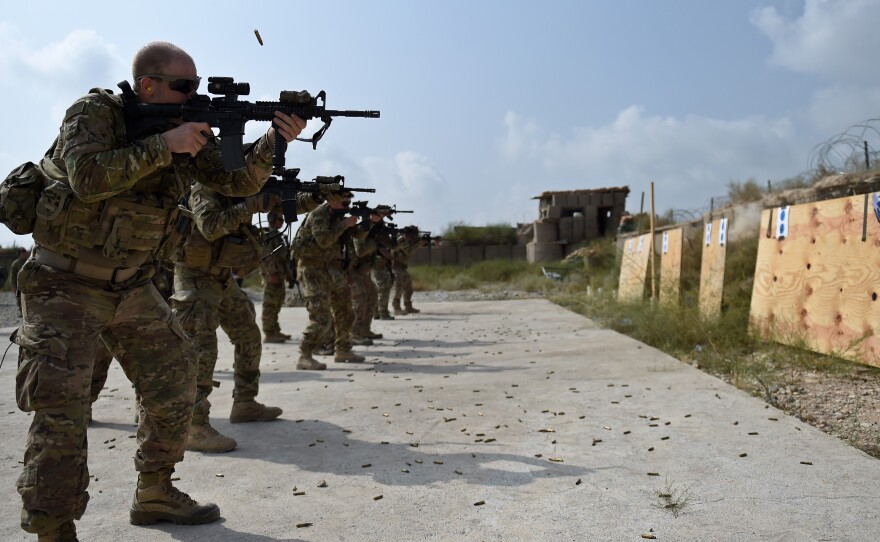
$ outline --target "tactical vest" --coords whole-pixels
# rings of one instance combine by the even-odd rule
[[[261,262],[261,271],[264,276],[279,274],[286,278],[290,278],[290,253],[287,241],[282,232],[272,229],[262,231],[262,238],[266,251],[266,256]]]
[[[415,243],[408,241],[402,234],[398,239],[397,244],[393,251],[393,254],[395,258],[395,263],[405,267],[409,262],[415,249]]]
[[[219,268],[234,268],[246,274],[258,267],[263,257],[269,254],[269,247],[263,243],[261,234],[258,228],[250,224],[241,224],[237,232],[225,235],[213,241],[207,240],[197,228],[193,226],[191,234],[187,236],[182,252],[182,258],[177,259],[188,266],[198,269],[207,270],[212,267]],[[221,205],[231,207],[237,203],[237,198],[217,194]]]
[[[177,196],[185,192],[188,185],[173,169],[153,175],[173,175],[172,189],[154,193],[137,193],[137,187],[99,202],[87,202],[74,195],[61,156],[67,135],[62,132],[53,156],[44,158],[39,165],[48,178],[46,187],[37,203],[33,237],[36,243],[62,255],[106,267],[137,267],[149,259],[168,259],[176,246],[173,238],[179,232]],[[84,101],[97,98],[112,110],[113,120],[108,127],[120,144],[128,145],[121,98],[104,89],[92,89],[89,96],[72,106],[65,118],[66,124],[70,115],[82,111]]]
[[[308,265],[313,265],[330,262],[337,260],[341,261],[343,258],[341,243],[329,249],[322,248],[315,239],[311,231],[310,227],[313,217],[318,213],[334,213],[326,202],[316,208],[307,215],[302,224],[297,231],[290,249],[295,259],[302,261]]]

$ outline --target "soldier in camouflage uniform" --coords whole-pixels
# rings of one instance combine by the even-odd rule
[[[213,388],[213,375],[218,353],[217,328],[222,327],[234,346],[234,377],[233,404],[230,416],[231,423],[275,420],[283,411],[277,407],[268,407],[255,400],[259,387],[261,344],[254,305],[232,277],[232,268],[245,269],[243,275],[258,266],[265,250],[259,239],[259,230],[251,224],[254,213],[269,211],[280,204],[280,197],[266,193],[244,198],[228,197],[197,183],[193,188],[189,199],[194,219],[194,226],[175,262],[175,292],[171,299],[175,318],[193,343],[198,361],[197,390],[187,448],[192,451],[225,452],[234,449],[237,444],[233,438],[220,434],[209,422],[210,407],[209,396]],[[298,200],[308,206],[303,211],[316,207],[309,194],[303,193]]]
[[[371,275],[379,254],[379,247],[376,239],[385,224],[382,215],[378,219],[369,232],[367,236],[361,239],[357,238],[353,240],[354,257],[350,266],[349,271],[353,302],[354,319],[352,340],[354,344],[361,342],[365,344],[371,344],[373,339],[378,339],[383,337],[381,333],[376,333],[371,330],[371,323],[378,308],[378,291]]]
[[[408,271],[408,263],[418,245],[418,228],[414,226],[408,226],[403,229],[396,245],[392,250],[394,278],[394,293],[392,304],[395,315],[403,315],[421,312],[412,306],[413,285],[411,277]],[[405,305],[401,309],[401,297]]]
[[[270,212],[267,217],[270,238],[273,242],[271,255],[261,260],[261,273],[264,283],[262,314],[262,327],[265,343],[283,343],[292,336],[281,332],[278,316],[286,296],[286,286],[294,281],[290,259],[290,253],[286,238],[281,234],[280,230],[284,223],[284,218],[280,212]]]
[[[351,344],[362,346],[374,344],[372,338],[381,338],[381,335],[369,332],[369,326],[374,312],[365,313],[367,309],[375,311],[375,288],[369,274],[369,265],[365,268],[361,267],[361,259],[355,247],[366,241],[372,227],[383,218],[378,214],[371,214],[367,222],[362,222],[359,227],[350,229],[340,239],[343,245],[343,269],[345,273],[346,283],[345,287],[349,293],[350,305],[344,308],[351,311],[350,317],[344,314],[339,323],[334,318],[334,323],[322,339],[321,346],[313,352],[317,355],[335,355],[336,329],[340,324],[348,330]],[[355,326],[363,327],[366,321],[367,332],[363,335],[356,333]],[[368,291],[372,292],[373,301],[368,300]],[[365,283],[369,283],[369,288]]]
[[[375,261],[371,274],[377,290],[377,307],[374,315],[374,319],[389,320],[394,320],[388,308],[393,283],[391,251],[396,243],[395,230],[385,223],[385,227],[377,227],[374,239],[377,245],[377,252],[379,256]]]
[[[52,180],[40,194],[33,233],[35,248],[19,275],[24,323],[10,338],[20,347],[15,391],[20,410],[34,412],[17,487],[23,502],[21,526],[44,542],[77,541],[74,522],[83,515],[89,498],[86,435],[92,369],[99,339],[103,339],[131,376],[145,413],[139,427],[135,464],[139,476],[130,511],[131,523],[150,524],[161,520],[187,524],[214,522],[221,515],[216,504],[199,504],[171,484],[174,467],[183,457],[195,391],[195,360],[192,347],[150,280],[153,271],[149,261],[160,259],[176,221],[177,202],[194,180],[228,193],[253,194],[269,176],[275,132],[273,127],[246,156],[246,170],[224,173],[219,148],[207,123],[186,122],[153,134],[127,134],[121,99],[101,89],[94,89],[67,109],[56,145],[39,165]],[[132,63],[138,101],[149,103],[182,103],[194,94],[198,80],[193,60],[186,52],[167,42],[154,42],[141,49]],[[302,120],[277,113],[278,135],[290,141],[306,126]]]
[[[363,362],[365,358],[352,352],[350,336],[353,320],[351,292],[347,282],[343,263],[344,257],[345,236],[358,222],[357,217],[345,217],[351,202],[351,192],[327,194],[327,201],[308,214],[298,230],[293,243],[293,252],[297,260],[297,278],[302,286],[310,321],[303,333],[300,348],[301,355],[297,364],[297,369],[308,370],[326,370],[326,365],[315,360],[312,355],[315,350],[324,344],[335,330],[335,362]]]

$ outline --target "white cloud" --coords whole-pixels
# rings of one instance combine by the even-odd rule
[[[289,167],[302,167],[301,180],[308,181],[319,175],[344,175],[346,186],[375,189],[376,193],[355,193],[354,201],[367,200],[371,206],[381,204],[396,205],[399,210],[412,210],[415,214],[403,214],[395,216],[395,222],[400,225],[417,224],[424,229],[439,231],[450,221],[450,201],[446,196],[448,191],[444,177],[426,156],[412,151],[401,151],[390,157],[370,157],[363,159],[353,159],[334,146],[328,145],[316,152],[302,150],[305,146],[298,144],[287,154]],[[460,194],[452,196],[452,201],[462,198]]]
[[[804,170],[805,162],[797,150],[803,148],[797,141],[799,135],[792,121],[786,118],[772,119],[753,117],[729,121],[693,115],[680,118],[645,115],[643,108],[632,106],[620,112],[615,120],[602,127],[575,127],[567,138],[549,133],[533,121],[509,111],[504,120],[505,132],[500,151],[508,166],[545,181],[544,186],[553,179],[564,179],[548,189],[577,189],[629,185],[634,194],[647,189],[653,180],[658,198],[658,210],[669,208],[696,208],[705,205],[710,197],[727,193],[725,186],[729,180],[743,180],[754,177],[760,180],[784,178]]]
[[[829,136],[842,132],[851,126],[872,118],[880,118],[880,88],[836,85],[816,91],[810,101],[808,115],[816,130]]]
[[[67,108],[74,99],[84,94],[91,88],[124,77],[128,71],[125,62],[117,55],[116,48],[91,30],[75,30],[57,41],[36,45],[10,23],[0,22],[0,98],[7,102],[21,104],[4,112],[4,126],[9,129],[1,140],[3,151],[0,155],[0,169],[4,174],[24,161],[37,159],[49,147]],[[4,227],[0,227],[0,244],[7,245],[13,242],[27,246],[33,244],[29,236],[15,236]]]
[[[0,22],[0,85],[7,85],[30,89],[50,86],[49,91],[57,93],[58,84],[65,88],[73,88],[76,93],[83,94],[91,87],[113,76],[119,76],[120,71],[125,69],[126,63],[118,56],[115,45],[105,42],[94,30],[74,30],[59,41],[34,48],[11,24]]]
[[[773,7],[765,7],[755,10],[752,15],[751,22],[773,42],[774,49],[770,59],[770,63],[798,72],[818,75],[829,79],[853,82],[880,82],[880,73],[875,68],[877,51],[880,47],[880,34],[877,30],[877,24],[880,19],[880,0],[806,0],[803,14],[796,19],[788,20]]]
[[[449,221],[449,201],[446,196],[448,191],[444,190],[446,183],[444,177],[430,161],[428,157],[412,151],[400,151],[390,158],[367,158],[361,163],[368,186],[377,189],[376,195],[369,195],[370,203],[378,203],[396,205],[398,209],[416,211],[413,215],[397,215],[396,222],[404,225],[414,222],[427,229],[438,230]]]

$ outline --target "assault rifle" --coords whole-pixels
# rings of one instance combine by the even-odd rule
[[[442,236],[431,236],[431,232],[427,231],[419,231],[419,240],[427,243],[427,246],[432,246],[436,242],[442,241]]]
[[[386,248],[397,246],[397,238],[400,230],[396,224],[382,221],[375,226],[372,231],[373,232],[380,236],[387,236],[388,242],[387,246],[383,241],[378,241],[380,245]]]
[[[320,192],[322,187],[314,182],[307,182],[301,181],[298,177],[300,170],[299,168],[282,168],[268,179],[259,192],[274,194],[280,197],[284,219],[287,224],[297,221],[297,196],[299,192]]]
[[[377,190],[370,188],[358,188],[348,187],[344,185],[345,177],[341,175],[337,175],[335,176],[318,176],[314,178],[314,182],[318,184],[335,183],[339,185],[339,188],[333,192],[340,193],[348,192],[375,193]]]
[[[296,138],[300,141],[311,142],[314,148],[328,129],[334,117],[349,117],[380,118],[380,111],[326,110],[326,94],[323,90],[313,97],[306,91],[281,91],[279,101],[259,101],[255,102],[239,101],[238,97],[250,94],[249,83],[240,82],[236,83],[232,77],[208,77],[208,92],[222,97],[212,97],[197,94],[183,104],[148,104],[139,102],[128,81],[120,82],[117,86],[121,89],[127,132],[131,141],[166,128],[171,119],[181,119],[185,122],[204,122],[219,130],[224,168],[229,171],[245,168],[242,140],[245,124],[248,120],[271,121],[275,118],[275,111],[297,116],[307,121],[318,117],[325,124],[309,138]],[[286,143],[281,137],[275,137],[275,157],[285,154]]]
[[[281,168],[269,178],[261,189],[259,193],[269,193],[278,195],[281,199],[282,205],[282,212],[285,220],[288,224],[297,221],[297,197],[300,192],[314,193],[340,193],[345,191],[358,192],[375,192],[375,189],[346,187],[344,183],[344,177],[340,175],[332,177],[320,176],[311,181],[303,181],[298,178],[299,168]]]
[[[399,213],[407,213],[411,214],[415,212],[411,210],[397,210],[396,205],[392,206],[385,205],[381,205],[376,208],[382,209],[384,214],[389,220],[393,220],[393,215]]]
[[[354,201],[347,211],[350,215],[359,217],[362,222],[369,222],[371,215],[381,215],[383,206],[369,207],[367,201]]]

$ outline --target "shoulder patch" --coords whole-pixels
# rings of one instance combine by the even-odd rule
[[[72,105],[72,106],[68,108],[64,118],[69,118],[70,116],[82,113],[86,107],[86,102],[83,100],[79,100]]]

